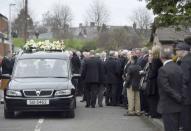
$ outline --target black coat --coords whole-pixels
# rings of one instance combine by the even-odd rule
[[[183,58],[181,61],[181,64],[180,65],[183,71],[184,77],[184,83],[185,87],[183,91],[185,99],[185,103],[186,105],[190,105],[191,103],[191,53],[190,53],[184,57]]]
[[[14,58],[10,58],[4,57],[2,61],[2,74],[10,74],[11,76],[13,68],[15,60]]]
[[[123,75],[125,66],[127,62],[127,58],[123,57],[120,57],[119,60],[120,64],[119,65],[119,77],[121,81],[123,81],[122,76]]]
[[[117,84],[119,81],[119,71],[120,73],[119,69],[119,65],[117,64],[119,64],[117,60],[114,58],[109,57],[106,61],[105,64],[106,78],[106,83],[109,84]]]
[[[71,59],[71,63],[72,71],[73,74],[79,74],[80,72],[81,62],[78,56],[74,54]]]
[[[101,74],[100,79],[101,77],[101,83],[103,84],[107,84],[107,75],[106,72],[107,74],[106,69],[105,61],[103,60],[101,60]]]
[[[170,62],[168,63],[159,69],[158,81],[159,93],[160,98],[158,106],[158,112],[162,114],[168,113],[172,113],[181,112],[182,108],[183,97],[182,93],[183,85],[183,73],[181,69],[177,64],[173,62]]]
[[[158,87],[157,82],[158,72],[159,68],[163,65],[160,59],[153,59],[149,66],[148,77],[148,85],[146,91],[147,95],[153,95],[158,96]]]
[[[141,76],[139,73],[141,71],[141,67],[137,64],[133,64],[129,65],[129,66],[127,70],[126,79],[126,80],[128,84],[129,85],[131,85],[126,87],[128,88],[131,86],[132,86],[133,90],[139,90],[139,87]]]
[[[103,81],[102,78],[103,80],[102,75],[103,73],[101,61],[100,59],[95,57],[90,57],[92,58],[85,59],[83,64],[82,67],[82,71],[81,76],[82,80],[86,83],[95,83],[99,84]]]
[[[120,57],[119,60],[121,64],[120,63],[121,67],[120,68],[121,74],[123,74],[124,68],[128,61],[127,58],[123,57]]]

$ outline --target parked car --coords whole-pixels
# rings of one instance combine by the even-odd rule
[[[72,83],[72,79],[75,79],[75,75],[71,74],[71,69],[70,60],[69,56],[63,53],[59,52],[35,52],[37,53],[23,54],[17,57],[13,70],[12,76],[10,77],[10,81],[7,88],[5,89],[4,94],[5,103],[4,104],[4,118],[12,118],[15,116],[15,112],[46,111],[57,111],[63,113],[69,117],[74,118],[75,116],[76,99],[75,94],[75,88]]]

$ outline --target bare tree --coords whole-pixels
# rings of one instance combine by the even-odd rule
[[[147,30],[149,28],[152,21],[151,13],[145,8],[136,8],[138,9],[134,10],[133,15],[132,13],[131,21],[135,23],[138,28],[141,29],[141,32],[146,29]]]
[[[58,26],[58,28],[66,30],[69,25],[71,24],[72,18],[72,12],[70,7],[66,5],[63,5],[57,4],[54,6],[53,13],[54,24]]]
[[[53,11],[51,12],[49,11],[44,14],[43,15],[43,23],[46,27],[47,26],[51,27],[53,32],[56,36],[61,37],[66,36],[66,33],[67,35],[69,30],[68,30],[73,18],[72,12],[70,7],[66,5],[55,4],[53,7]]]
[[[87,16],[86,16],[88,21],[90,22],[94,22],[97,27],[98,27],[98,31],[100,31],[100,27],[107,22],[108,22],[109,18],[109,13],[105,5],[105,4],[98,0],[94,0],[96,1],[93,1],[92,5],[91,3],[89,9],[87,11]]]

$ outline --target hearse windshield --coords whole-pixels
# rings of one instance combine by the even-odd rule
[[[13,75],[14,78],[68,78],[69,73],[68,70],[68,64],[67,60],[57,59],[22,59],[17,62]]]

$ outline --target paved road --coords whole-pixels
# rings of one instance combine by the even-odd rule
[[[0,131],[157,131],[154,127],[154,126],[148,123],[147,123],[140,118],[138,117],[124,117],[123,114],[125,113],[125,109],[124,109],[120,107],[108,107],[98,108],[98,107],[94,109],[90,108],[84,108],[84,103],[80,103],[78,99],[76,112],[76,116],[74,119],[70,119],[62,118],[60,113],[23,113],[17,114],[17,118],[13,119],[7,119],[5,120],[3,116],[3,105],[0,105]]]

